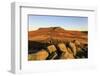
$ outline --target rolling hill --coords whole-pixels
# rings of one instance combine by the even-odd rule
[[[86,31],[78,31],[70,30],[66,30],[60,27],[49,27],[47,28],[40,28],[37,30],[33,31],[29,31],[28,33],[28,37],[29,41],[33,41],[44,42],[48,42],[48,43],[53,40],[61,41],[64,42],[68,41],[77,40],[81,42],[82,43],[87,44],[88,40],[87,38],[88,36],[88,32]]]

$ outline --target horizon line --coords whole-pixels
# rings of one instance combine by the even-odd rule
[[[65,30],[78,31],[88,31],[88,29],[80,28],[82,29],[77,28],[79,29],[73,28],[65,28],[57,26],[55,26],[53,27],[58,27],[64,29]],[[32,27],[32,26],[28,28],[28,31],[34,31],[39,29],[40,28],[52,28],[52,26],[48,27],[50,26],[46,27]]]

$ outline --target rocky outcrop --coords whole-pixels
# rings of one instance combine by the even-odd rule
[[[47,47],[49,53],[51,54],[53,52],[57,51],[57,50],[55,46],[56,45],[51,45]]]
[[[85,49],[86,48],[88,47],[84,45],[84,49],[83,51],[83,48],[82,49],[81,44],[83,46],[83,45],[78,42],[80,41],[75,40],[73,41],[66,43],[68,44],[62,43],[58,43],[57,45],[51,44],[53,45],[42,46],[41,50],[36,49],[38,50],[38,51],[34,53],[34,52],[28,55],[28,60],[45,60],[60,59],[72,59],[83,58],[87,58],[88,56],[88,51],[87,53],[88,49]]]
[[[88,40],[88,34],[87,36],[88,32],[87,31],[81,32],[83,31],[76,31],[66,30],[62,28],[58,27],[51,27],[49,28],[39,28],[38,30],[34,31],[30,31],[28,34],[28,60],[45,60],[60,59],[71,59],[84,58],[88,58],[88,42],[87,44]]]
[[[45,60],[48,56],[49,55],[47,51],[43,49],[39,51],[39,52],[31,54],[28,55],[28,60]]]

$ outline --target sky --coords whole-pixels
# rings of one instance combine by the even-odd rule
[[[88,17],[84,17],[72,16],[52,16],[48,15],[50,16],[44,15],[29,15],[28,18],[29,31],[37,30],[38,28],[43,27],[61,27],[67,30],[72,30],[87,31],[88,29]]]

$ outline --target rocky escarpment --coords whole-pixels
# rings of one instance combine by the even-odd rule
[[[29,39],[28,42],[28,60],[43,60],[58,59],[72,59],[83,58],[87,58],[88,56],[88,47],[87,40],[88,42],[87,35],[88,34],[87,31],[81,32],[83,31],[78,31],[64,30],[63,28],[57,27],[51,27],[49,28],[39,28],[38,30],[34,31],[30,31],[28,34]]]

